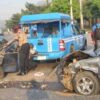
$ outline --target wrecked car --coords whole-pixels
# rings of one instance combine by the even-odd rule
[[[57,74],[59,81],[63,84],[66,89],[70,91],[74,91],[79,94],[86,95],[94,95],[99,93],[100,89],[100,57],[94,57],[89,54],[86,53],[81,51],[76,51],[69,55],[64,58],[57,67],[58,67],[57,70]]]
[[[4,38],[4,34],[0,33],[0,47],[4,45],[6,42],[7,44],[7,40]]]
[[[11,72],[16,72],[18,68],[17,65],[18,54],[17,49],[17,41],[13,41],[13,42],[7,45],[6,44],[1,46],[0,49],[0,78],[3,78],[4,77],[6,73]]]
[[[11,43],[4,45],[1,47],[0,48],[0,78],[3,78],[6,74],[7,76],[7,73],[17,72],[19,68],[19,61],[18,57],[19,59],[18,48],[18,41],[12,41]],[[29,61],[29,65],[28,69],[34,68],[37,64],[38,63],[34,62],[31,58]]]

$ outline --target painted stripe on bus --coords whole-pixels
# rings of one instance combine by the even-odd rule
[[[69,42],[74,41],[80,39],[84,38],[82,37],[84,36],[73,36],[75,37],[70,37],[62,40],[66,41],[64,42]]]
[[[48,52],[52,52],[52,38],[48,38],[47,40]]]

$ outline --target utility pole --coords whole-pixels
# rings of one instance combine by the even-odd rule
[[[79,0],[80,6],[80,23],[81,29],[84,29],[83,17],[83,13],[82,4],[83,0]]]
[[[72,4],[72,0],[70,0],[70,13],[71,19],[73,22],[73,9]]]
[[[46,4],[48,7],[49,3],[49,2],[50,1],[46,0]]]

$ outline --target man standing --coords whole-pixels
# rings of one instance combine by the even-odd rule
[[[27,34],[25,33],[20,29],[18,31],[17,39],[18,37],[19,46],[20,50],[19,48],[19,71],[18,75],[25,75],[27,73],[27,69],[29,64],[28,65],[29,61],[29,58],[30,46],[27,41]]]
[[[94,24],[92,28],[92,32],[91,36],[94,43],[94,53],[100,46],[100,24],[98,23],[96,24]]]

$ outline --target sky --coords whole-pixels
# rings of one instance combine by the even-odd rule
[[[36,4],[40,2],[44,1],[46,0],[0,0],[0,20],[5,20],[9,19],[12,15],[13,14],[18,12],[19,14],[22,8],[25,9],[25,3],[28,2]]]

